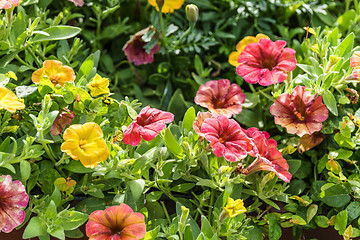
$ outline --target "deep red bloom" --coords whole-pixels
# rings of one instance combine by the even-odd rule
[[[306,91],[304,86],[297,86],[293,91],[291,95],[287,93],[281,94],[270,108],[270,113],[275,117],[275,123],[280,125],[286,128],[288,133],[292,134],[296,134],[301,137],[306,134],[310,135],[315,132],[321,130],[322,126],[322,122],[328,118],[328,110],[322,102],[322,96],[312,95],[310,91]]]
[[[125,144],[131,144],[132,146],[136,146],[141,142],[141,137],[146,141],[150,141],[155,138],[164,127],[166,123],[171,123],[174,119],[174,115],[171,113],[162,111],[155,108],[151,108],[148,106],[143,108],[139,114],[128,127],[124,132],[123,135],[124,136],[123,140]]]
[[[237,61],[241,64],[237,68],[237,73],[247,82],[253,84],[258,83],[263,86],[266,86],[284,81],[287,77],[287,72],[293,71],[296,67],[295,50],[288,48],[284,48],[287,42],[280,40],[274,42],[269,39],[262,38],[258,43],[254,43],[248,44],[240,55]]]
[[[72,112],[61,112],[63,113],[59,114],[52,125],[50,131],[53,136],[54,136],[58,135],[62,133],[64,128],[68,125],[71,125],[72,121],[75,116],[76,115]]]
[[[141,239],[145,236],[146,232],[146,226],[144,220],[144,215],[140,213],[135,212],[126,204],[123,203],[118,206],[113,206],[109,207],[103,211],[101,210],[97,210],[90,214],[88,223],[86,225],[86,234],[89,238],[89,240],[137,240]]]
[[[211,113],[219,115],[224,115],[230,118],[234,114],[239,114],[242,110],[242,104],[245,100],[245,96],[242,91],[240,87],[236,84],[231,84],[228,79],[223,79],[219,80],[215,80],[209,81],[205,84],[200,86],[194,100],[196,104],[197,104],[208,109]]]

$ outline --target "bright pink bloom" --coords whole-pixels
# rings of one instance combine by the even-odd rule
[[[25,217],[25,213],[23,209],[27,206],[29,199],[24,186],[20,181],[16,180],[17,181],[12,181],[12,177],[9,175],[2,175],[0,178],[0,231],[7,233],[11,232],[15,228],[23,222]]]
[[[159,51],[160,47],[158,43],[154,46],[150,52],[151,53],[147,53],[145,49],[143,48],[146,43],[142,38],[145,33],[149,31],[150,31],[151,27],[148,27],[138,32],[129,39],[122,49],[127,57],[129,62],[134,62],[135,65],[139,65],[146,64],[153,62],[154,57],[154,53],[155,54]]]
[[[107,208],[103,211],[101,210],[97,210],[90,214],[88,223],[86,225],[86,234],[89,238],[89,240],[137,240],[141,239],[145,236],[146,232],[146,227],[143,214],[135,212],[126,204],[123,203],[118,206],[112,206]]]
[[[13,7],[14,6],[18,6],[19,4],[19,0],[0,0],[0,9],[9,9]]]
[[[141,137],[146,141],[150,141],[155,138],[164,127],[166,123],[171,123],[174,119],[174,115],[171,113],[162,111],[155,108],[151,108],[148,106],[143,108],[139,114],[128,127],[124,132],[123,135],[124,136],[123,140],[125,144],[131,144],[132,146],[136,146],[141,142]]]
[[[269,39],[262,38],[258,43],[254,43],[248,44],[240,55],[237,61],[241,64],[237,68],[237,73],[247,82],[253,84],[258,83],[263,86],[266,86],[284,81],[287,77],[287,72],[293,71],[296,67],[295,50],[288,48],[284,48],[287,42],[280,40],[274,42]]]
[[[203,123],[206,118],[211,118],[215,116],[210,113],[211,112],[198,112],[195,121],[193,123],[193,128],[198,135],[202,137],[204,137],[204,134],[201,133],[201,127]]]
[[[194,100],[196,104],[197,104],[208,109],[211,113],[219,115],[224,115],[230,118],[234,114],[239,114],[242,110],[242,104],[245,100],[245,96],[242,91],[240,87],[236,84],[231,84],[228,79],[223,79],[219,80],[215,80],[209,81],[205,84],[200,86]]]
[[[50,130],[51,134],[54,136],[58,135],[62,133],[64,128],[68,125],[71,125],[72,121],[75,116],[76,115],[72,112],[62,112],[55,120]]]
[[[274,115],[275,123],[280,125],[286,128],[288,133],[292,134],[296,134],[301,137],[306,134],[312,135],[311,134],[322,129],[322,122],[328,118],[328,110],[322,102],[322,96],[312,95],[310,91],[306,91],[304,86],[297,86],[293,91],[291,95],[287,93],[281,94],[270,108],[271,115]]]
[[[350,65],[353,69],[354,68],[353,74],[356,78],[360,79],[360,73],[359,75],[360,65],[360,51],[355,51],[353,55],[350,59]]]
[[[84,0],[67,0],[73,2],[75,6],[77,6],[82,7],[84,4]]]
[[[220,115],[215,118],[206,118],[203,123],[201,127],[201,132],[210,143],[214,153],[218,157],[222,156],[229,161],[234,162],[238,161],[246,157],[247,153],[252,150],[252,145],[251,140],[247,137],[246,133],[234,119],[228,119],[225,115]]]

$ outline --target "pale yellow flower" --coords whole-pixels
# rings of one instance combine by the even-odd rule
[[[235,200],[229,197],[228,200],[227,204],[224,208],[225,213],[231,218],[236,216],[247,211],[245,207],[242,199],[239,199]]]
[[[24,103],[20,100],[18,98],[15,93],[14,93],[5,87],[1,86],[0,89],[0,109],[4,109],[12,113],[15,113],[17,109],[18,110],[26,108],[25,107]]]
[[[90,95],[94,97],[103,94],[109,94],[110,92],[109,87],[108,89],[109,83],[109,79],[105,78],[103,78],[98,74],[96,74],[96,75],[92,81],[87,85],[91,91]]]
[[[184,2],[184,0],[164,0],[164,2],[163,6],[161,10],[162,13],[174,12],[174,10],[181,8]],[[157,8],[156,9],[158,12],[159,10],[159,8],[157,4],[156,0],[148,0],[149,4]]]
[[[55,86],[58,84],[62,86],[67,82],[73,82],[75,79],[75,74],[72,68],[68,66],[64,66],[63,67],[62,62],[55,60],[45,60],[43,64],[43,67],[35,71],[32,75],[32,81],[35,83],[39,83],[41,79],[45,76],[47,76],[54,85]]]

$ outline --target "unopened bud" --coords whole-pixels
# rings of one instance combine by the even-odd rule
[[[196,23],[196,22],[198,19],[199,14],[199,10],[197,6],[194,4],[188,4],[185,9],[187,18],[190,23]]]

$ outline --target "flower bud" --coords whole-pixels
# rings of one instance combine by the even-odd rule
[[[185,9],[187,18],[190,23],[196,23],[196,22],[198,19],[199,14],[199,10],[197,6],[193,4],[188,4]]]

